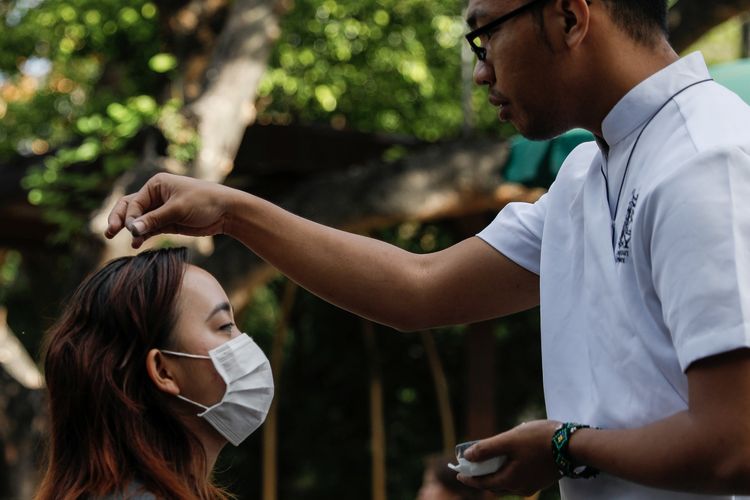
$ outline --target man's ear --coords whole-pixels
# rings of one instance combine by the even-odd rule
[[[587,0],[555,0],[556,26],[562,36],[562,42],[570,48],[574,48],[580,45],[588,34],[591,14],[590,7]]]
[[[180,389],[174,377],[173,371],[171,370],[164,354],[157,349],[152,349],[147,353],[146,364],[146,368],[149,376],[157,388],[163,392],[173,395],[180,395]]]

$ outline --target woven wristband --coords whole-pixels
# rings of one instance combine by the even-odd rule
[[[598,475],[599,471],[593,467],[575,464],[571,458],[568,451],[569,443],[571,437],[578,429],[589,428],[591,426],[568,422],[558,427],[553,435],[552,442],[552,452],[554,461],[561,475],[570,478],[592,478]]]

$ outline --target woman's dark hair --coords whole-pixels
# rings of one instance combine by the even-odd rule
[[[179,248],[143,252],[137,256],[115,259],[85,279],[65,305],[60,318],[47,332],[43,346],[45,375],[48,390],[51,425],[47,468],[36,500],[67,500],[100,496],[125,491],[135,479],[158,498],[188,500],[227,499],[230,495],[210,482],[206,475],[207,459],[201,443],[172,412],[167,399],[156,387],[147,374],[146,360],[149,349],[171,347],[171,334],[176,321],[176,304],[187,263],[187,249]]]

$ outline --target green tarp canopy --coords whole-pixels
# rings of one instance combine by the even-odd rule
[[[551,140],[543,141],[531,141],[520,136],[516,136],[511,139],[511,150],[509,159],[503,171],[504,181],[519,183],[531,187],[549,187],[556,176],[564,160],[575,147],[582,143],[594,140],[593,136],[590,132],[577,128]]]
[[[728,88],[737,94],[746,102],[750,104],[750,59],[742,59],[740,60],[713,66],[709,69],[715,80]]]

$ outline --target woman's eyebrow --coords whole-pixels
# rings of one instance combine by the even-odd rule
[[[225,302],[218,304],[211,312],[207,318],[206,321],[207,322],[216,314],[219,312],[224,311],[232,313],[231,312],[231,307],[229,303],[228,302]]]

